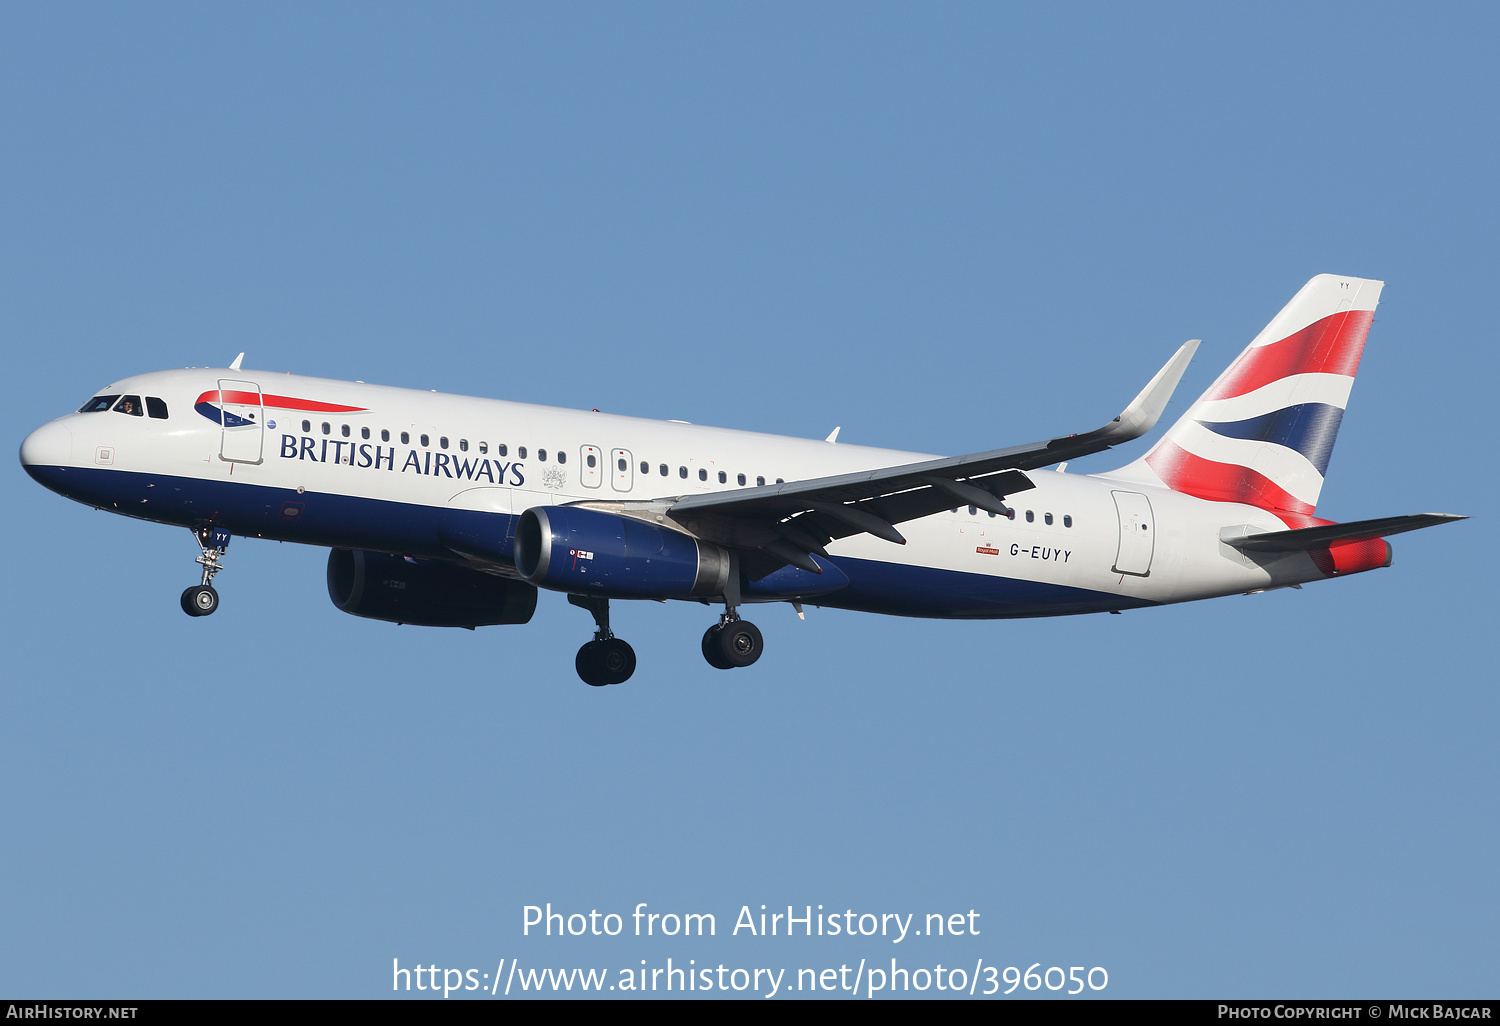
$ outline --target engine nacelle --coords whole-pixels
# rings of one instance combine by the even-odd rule
[[[327,586],[334,606],[353,615],[403,624],[471,628],[490,625],[525,624],[531,619],[537,603],[537,589],[530,584],[439,561],[410,562],[401,557],[360,550],[332,549],[327,566]]]
[[[559,591],[619,598],[668,598],[722,596],[728,583],[731,562],[726,550],[678,531],[610,513],[574,507],[551,506],[530,508],[520,516],[514,542],[517,569],[531,584]]]

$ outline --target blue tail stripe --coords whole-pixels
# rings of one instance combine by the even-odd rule
[[[1233,422],[1198,422],[1204,427],[1226,437],[1269,442],[1293,449],[1308,459],[1321,474],[1325,474],[1344,411],[1338,407],[1320,403],[1297,404],[1259,417]]]

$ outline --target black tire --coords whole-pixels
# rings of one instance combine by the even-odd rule
[[[746,667],[758,660],[763,650],[763,641],[761,633],[754,624],[744,620],[736,620],[722,625],[715,640],[717,652],[721,659],[731,667]]]
[[[604,678],[603,669],[599,655],[600,641],[590,641],[579,649],[575,659],[575,668],[580,679],[590,686],[601,687],[610,683]]]
[[[631,677],[636,667],[636,657],[632,647],[626,641],[616,638],[594,643],[599,646],[595,661],[605,685],[611,685],[623,683]]]
[[[181,599],[181,605],[184,611],[191,616],[207,616],[216,611],[219,605],[219,597],[215,589],[211,586],[197,586],[186,589],[183,593]]]
[[[725,661],[719,650],[718,641],[718,634],[721,628],[721,624],[715,624],[708,628],[702,639],[702,653],[706,661],[714,668],[724,670],[733,668],[733,664]]]

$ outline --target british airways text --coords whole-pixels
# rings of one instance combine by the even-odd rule
[[[324,463],[331,462],[356,468],[395,471],[400,450],[374,443],[282,434],[280,456],[285,459],[298,459]],[[399,469],[403,473],[413,472],[428,476],[440,476],[473,481],[484,480],[496,485],[522,486],[525,482],[523,464],[426,450],[408,449]]]

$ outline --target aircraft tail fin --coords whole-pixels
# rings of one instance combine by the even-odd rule
[[[1384,282],[1322,273],[1310,280],[1145,456],[1117,472],[1123,477],[1156,481],[1173,490],[1215,501],[1247,503],[1292,519],[1310,516],[1316,507],[1331,453]]]

